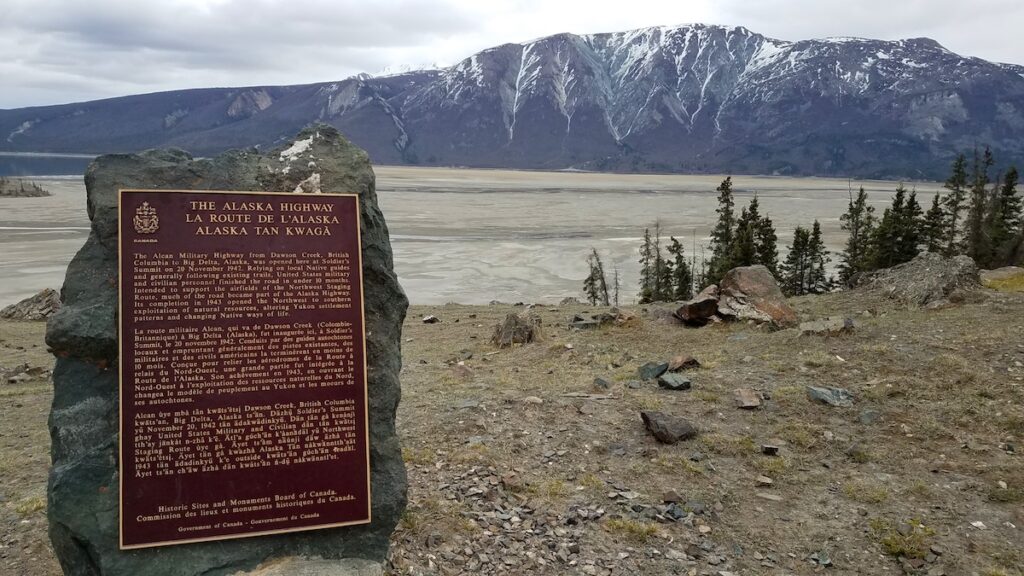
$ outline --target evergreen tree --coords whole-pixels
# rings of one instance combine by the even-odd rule
[[[639,263],[641,267],[640,276],[640,287],[639,300],[640,304],[652,302],[653,298],[655,270],[654,246],[651,237],[649,228],[645,228],[643,242],[639,250],[640,256]]]
[[[991,151],[987,146],[981,158],[976,148],[974,152],[974,159],[971,177],[970,199],[965,227],[964,252],[981,265],[987,264],[988,256],[992,250],[985,226],[986,215],[989,211],[989,196],[987,188],[989,181],[989,170],[994,163]]]
[[[609,306],[609,293],[603,264],[597,251],[592,248],[592,252],[588,257],[588,266],[590,271],[584,282],[583,290],[588,302],[592,305],[600,304],[605,306]]]
[[[747,217],[748,215],[747,210],[745,207],[741,213],[741,221],[746,221],[737,227],[728,260],[732,267],[749,266],[756,263],[757,251],[755,240],[755,232],[754,227]]]
[[[954,162],[951,175],[944,185],[949,192],[944,199],[946,231],[945,256],[955,255],[958,250],[958,241],[960,233],[958,226],[960,214],[964,208],[964,204],[966,200],[967,176],[965,167],[967,158],[961,153]]]
[[[767,267],[774,277],[778,277],[778,260],[777,237],[772,220],[765,215],[758,221],[755,233],[755,238],[757,257],[757,262]]]
[[[672,279],[672,263],[664,258],[661,248],[660,239],[660,222],[656,221],[653,243],[654,262],[652,294],[651,293],[652,301],[669,301],[672,296],[671,277]]]
[[[897,188],[890,207],[886,209],[880,222],[872,236],[871,265],[870,269],[888,268],[912,259],[918,254],[921,222],[921,209],[916,199],[916,192],[911,192],[908,199],[905,188],[901,182]]]
[[[840,281],[843,285],[850,286],[856,274],[866,271],[870,268],[871,246],[875,224],[874,207],[867,203],[867,196],[862,186],[855,199],[851,195],[847,212],[840,217],[841,229],[849,233],[845,251],[840,255],[839,274]]]
[[[727,177],[715,190],[719,193],[717,213],[718,219],[715,226],[712,230],[710,247],[712,251],[712,256],[707,268],[706,280],[708,284],[719,282],[724,274],[734,266],[730,261],[734,240],[736,224],[734,212],[734,200],[732,189],[731,177]]]
[[[939,253],[944,249],[946,236],[946,222],[940,194],[936,191],[931,207],[925,215],[921,230],[922,238],[922,242],[928,252]]]
[[[903,210],[899,218],[899,233],[897,251],[897,259],[901,262],[906,262],[917,256],[920,252],[922,220],[922,209],[916,198],[916,190],[912,190],[903,206]],[[903,187],[900,182],[898,189]]]
[[[778,263],[777,236],[771,219],[760,214],[758,198],[755,194],[748,206],[742,209],[741,214],[736,223],[736,229],[734,233],[733,243],[729,252],[728,263],[730,267],[748,266],[756,264],[761,264],[767,267],[774,276],[778,277]]]
[[[993,217],[991,227],[991,237],[993,252],[992,267],[1010,265],[1014,262],[1010,255],[1014,252],[1017,238],[1015,232],[1024,233],[1024,222],[1022,222],[1022,201],[1016,190],[1019,176],[1015,167],[1011,167],[1007,172],[1000,187],[992,209]]]
[[[617,307],[620,306],[620,290],[621,286],[619,270],[617,266],[613,266],[613,305]]]
[[[672,287],[672,300],[687,300],[693,297],[693,280],[691,268],[687,262],[682,244],[674,237],[670,237],[670,243],[668,248],[668,252],[672,257],[672,277],[670,283]]]
[[[807,294],[809,275],[809,259],[808,250],[810,238],[809,231],[798,225],[794,232],[793,242],[790,246],[785,260],[781,268],[781,289],[788,296]]]
[[[826,264],[832,260],[828,257],[829,252],[825,248],[819,221],[815,220],[808,240],[807,249],[808,270],[807,287],[807,293],[818,294],[825,293],[831,289],[831,283],[826,272]]]

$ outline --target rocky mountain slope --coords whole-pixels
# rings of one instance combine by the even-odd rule
[[[986,143],[1007,163],[1024,159],[1024,67],[956,55],[929,38],[890,41],[838,38],[789,42],[771,39],[741,27],[687,25],[588,35],[560,34],[521,44],[507,44],[482,51],[449,68],[409,72],[383,77],[361,75],[337,82],[298,86],[187,90],[57,106],[0,111],[0,151],[109,152],[172,145],[203,155],[227,148],[272,143],[313,121],[331,123],[371,154],[374,162],[526,168],[851,175],[885,177],[943,177],[954,153]]]

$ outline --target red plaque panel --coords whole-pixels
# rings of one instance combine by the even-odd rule
[[[120,477],[120,547],[135,548],[349,525],[370,522],[366,371],[358,197],[353,195],[233,192],[121,190],[119,199]]]

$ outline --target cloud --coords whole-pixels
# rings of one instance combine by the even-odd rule
[[[390,65],[451,64],[482,49],[507,42],[519,42],[559,32],[591,33],[691,22],[738,24],[772,37],[791,40],[837,35],[894,38],[930,36],[954,51],[996,60],[1024,63],[1024,44],[1010,41],[1024,24],[1024,8],[1012,1],[886,0],[839,1],[765,0],[744,3],[739,0],[632,0],[627,4],[609,1],[469,0],[95,0],[4,0],[0,9],[0,75],[4,80],[0,107],[39,105],[192,87],[297,84],[341,79],[360,72],[378,72]]]

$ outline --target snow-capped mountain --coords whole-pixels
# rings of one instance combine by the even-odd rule
[[[187,90],[66,105],[0,111],[0,150],[91,152],[119,151],[158,146],[178,146],[200,154],[255,144],[270,145],[314,120],[335,125],[380,163],[660,171],[808,174],[905,177],[942,177],[955,153],[987,143],[1004,162],[1024,160],[1024,67],[959,56],[929,39],[886,41],[855,38],[834,38],[788,42],[768,38],[741,27],[686,25],[590,35],[558,34],[522,44],[507,44],[479,52],[451,67],[379,76],[360,75],[337,82],[299,86]]]

